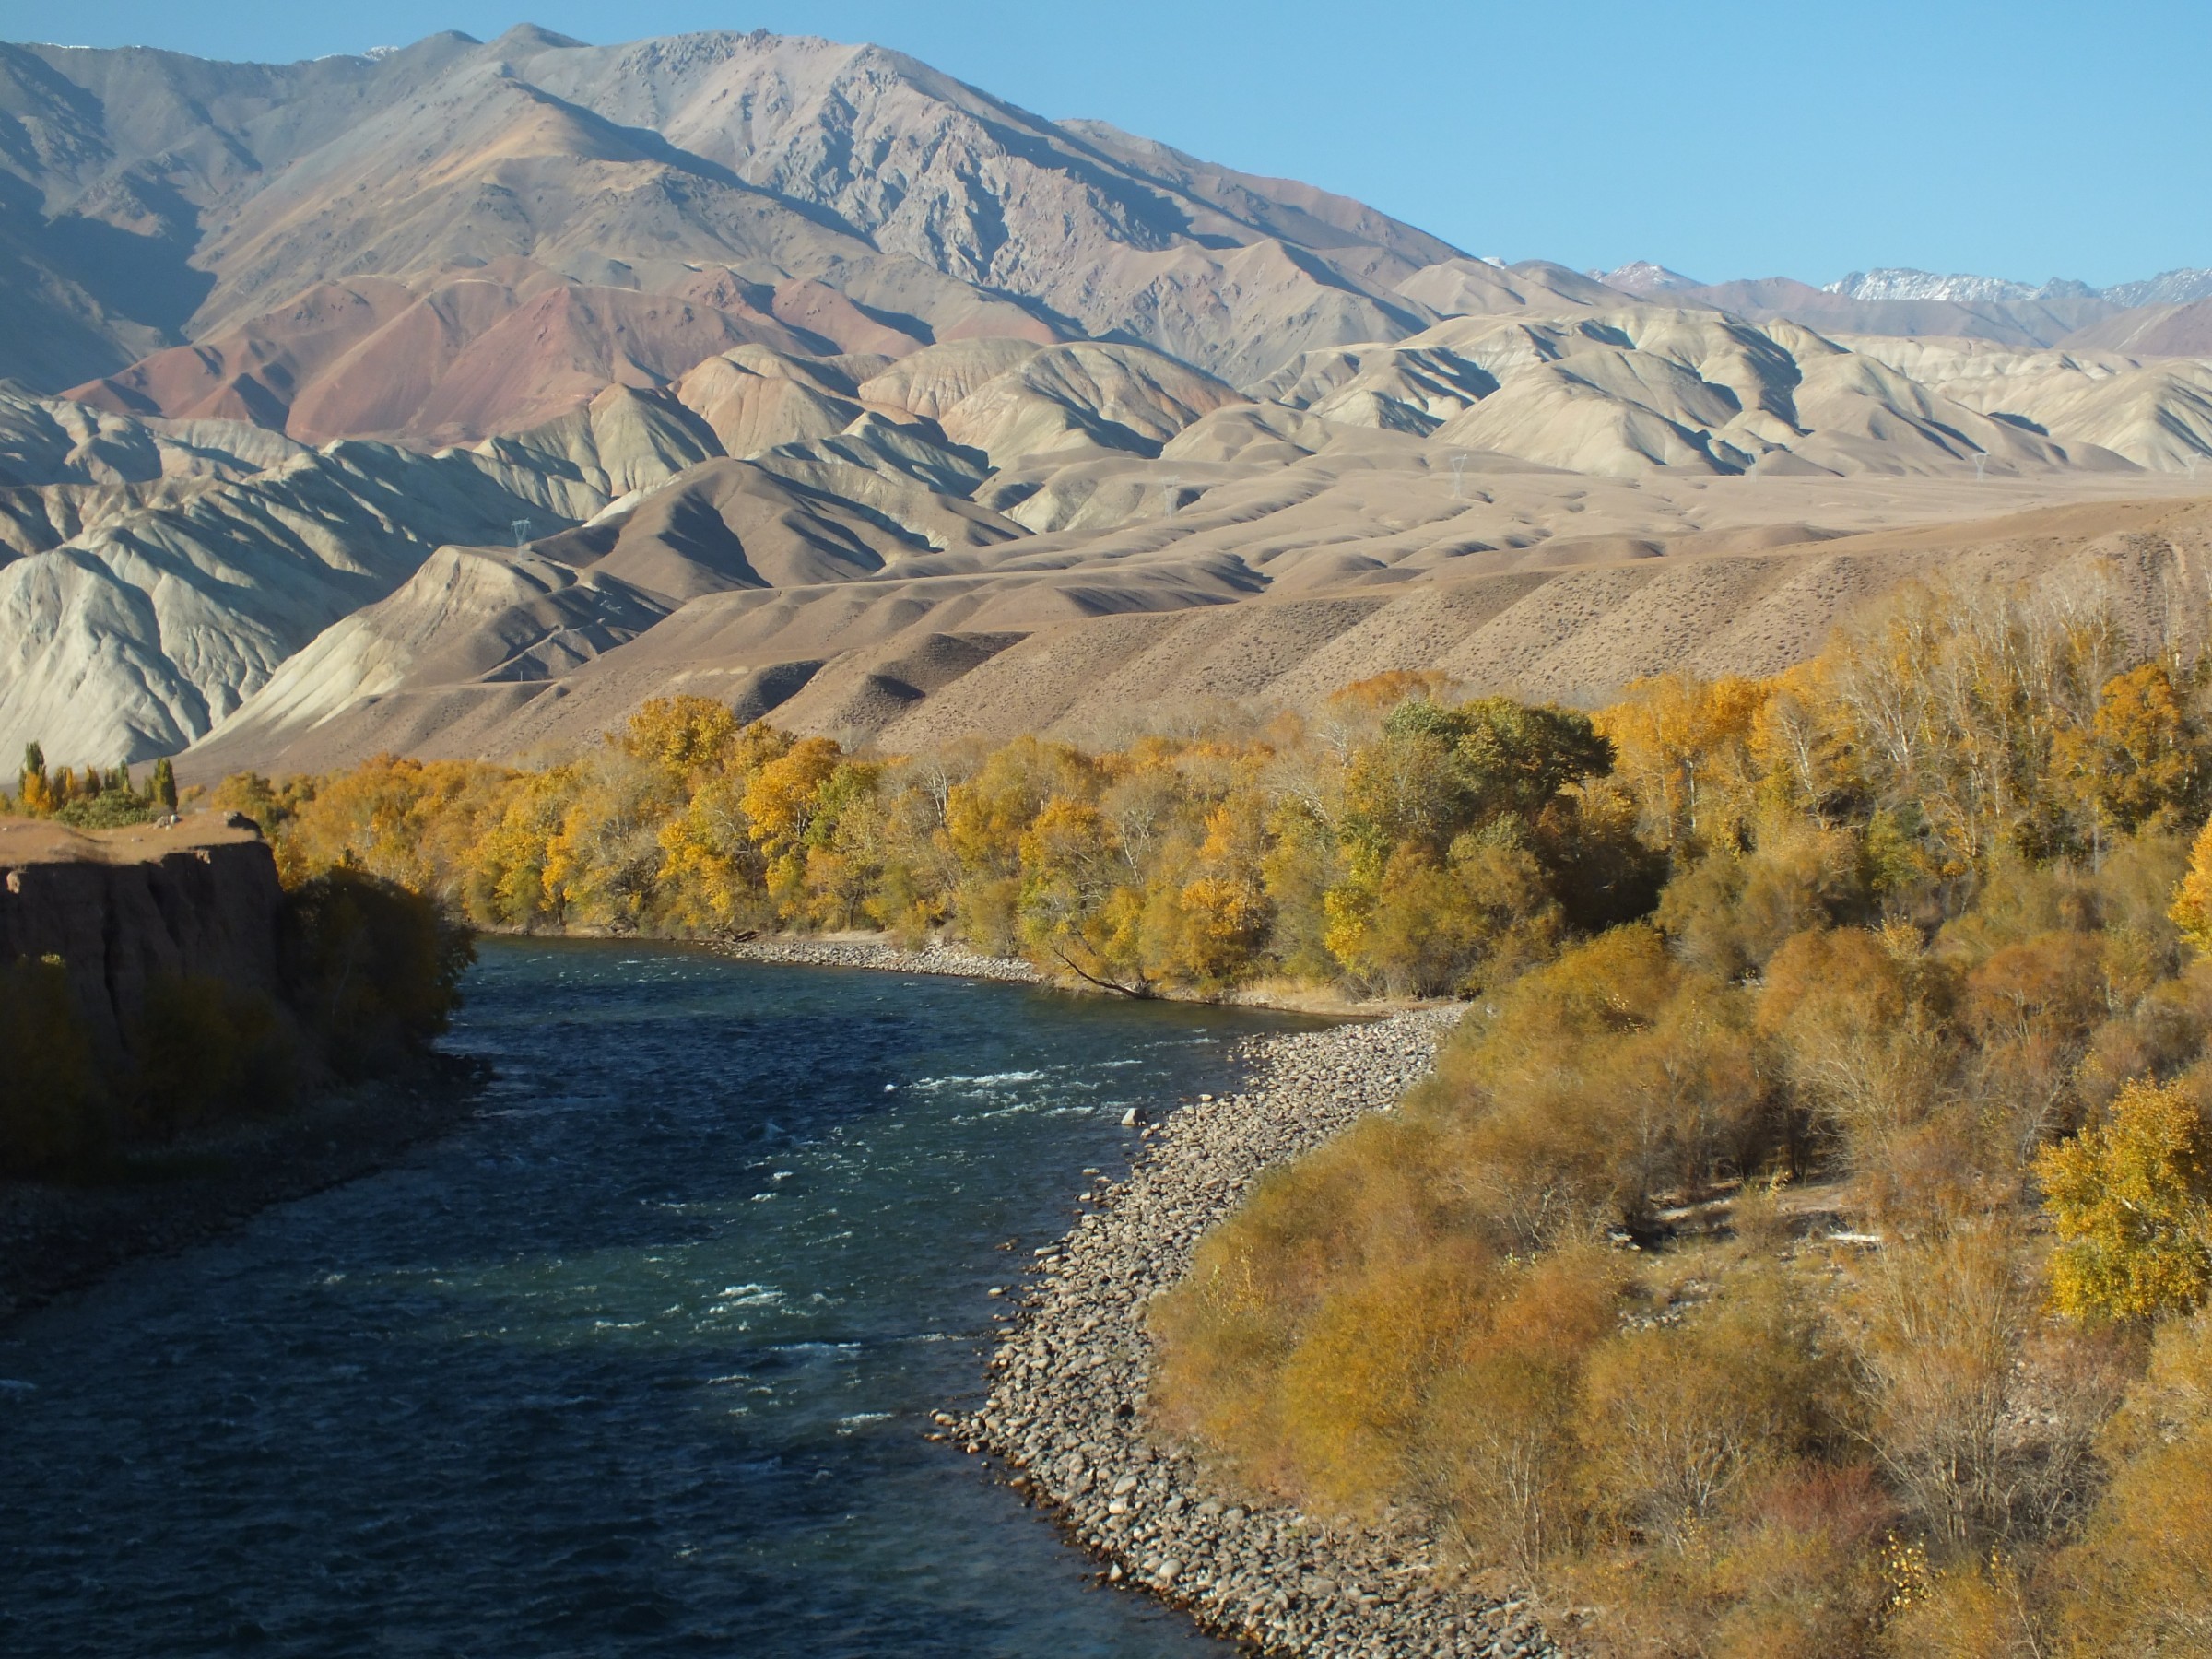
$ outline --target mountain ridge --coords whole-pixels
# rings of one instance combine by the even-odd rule
[[[2089,502],[2108,516],[2188,494],[2212,434],[2211,300],[2120,306],[2092,294],[1884,276],[1853,295],[1785,280],[1712,285],[1648,263],[1603,273],[1479,258],[1349,197],[1225,167],[1095,120],[1049,121],[893,51],[753,30],[593,46],[524,24],[486,43],[448,32],[381,55],[233,66],[143,52],[0,46],[0,739],[102,765],[183,751],[187,767],[299,765],[365,744],[499,756],[586,736],[679,686],[862,744],[934,743],[1032,716],[1061,728],[1206,700],[1325,698],[1332,677],[1439,664],[1488,688],[1581,697],[1618,672],[1783,660],[1856,584],[1818,550],[1838,538]]]

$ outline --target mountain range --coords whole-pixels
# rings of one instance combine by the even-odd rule
[[[1217,166],[1096,122],[1045,120],[892,52],[754,31],[591,46],[525,26],[487,43],[446,33],[393,52],[287,65],[218,64],[150,51],[0,45],[0,744],[100,764],[181,752],[185,773],[323,765],[380,747],[500,756],[580,740],[667,688],[701,689],[799,728],[907,747],[977,732],[1167,717],[1199,701],[1306,703],[1384,667],[1443,666],[1467,683],[1575,698],[1669,665],[1779,667],[1880,581],[1949,558],[2028,574],[2116,559],[2160,591],[2195,580],[2194,469],[2212,445],[2212,276],[2185,271],[2106,291],[1875,270],[1823,288],[1783,279],[1704,285],[1651,264],[1595,274],[1479,259],[1349,198]],[[1976,523],[1924,544],[1908,528]]]
[[[2124,309],[2146,304],[2183,304],[2212,296],[2212,268],[2176,268],[2152,277],[2098,289],[2070,279],[2055,279],[2037,286],[2006,279],[1959,274],[1942,276],[1916,269],[1893,267],[1853,273],[1826,287],[1826,291],[1863,300],[1931,300],[1966,301],[2092,298]]]
[[[1622,291],[1681,305],[1707,305],[1758,320],[1786,319],[1828,330],[1848,333],[1982,338],[2003,344],[2065,347],[2138,349],[2154,356],[2212,354],[2212,269],[2176,268],[2154,277],[2100,289],[2062,278],[2039,285],[1965,274],[1945,275],[1898,267],[1855,272],[1819,288],[1786,277],[1706,283],[1647,261],[1587,275]]]

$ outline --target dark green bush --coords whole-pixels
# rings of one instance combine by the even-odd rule
[[[287,896],[281,958],[288,996],[331,1066],[343,1077],[360,1077],[390,1070],[444,1030],[460,999],[459,982],[476,957],[469,935],[433,900],[387,880],[343,866],[305,883]]]
[[[135,794],[126,783],[119,787],[112,783],[98,794],[75,799],[57,808],[52,815],[56,820],[78,829],[115,829],[148,822],[165,808],[158,808],[153,802]]]
[[[49,959],[0,966],[0,1173],[37,1173],[95,1155],[104,1147],[110,1127],[90,1037],[62,963]]]
[[[135,1116],[139,1126],[156,1138],[167,1138],[227,1119],[277,1112],[295,1101],[303,1081],[305,1060],[297,1022],[287,1009],[266,994],[202,976],[164,976],[149,983],[144,1009],[133,1033]]]

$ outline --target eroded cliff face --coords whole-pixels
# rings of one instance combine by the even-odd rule
[[[161,974],[205,976],[274,995],[279,993],[277,912],[282,895],[272,853],[251,821],[233,814],[199,814],[170,827],[82,832],[48,821],[0,818],[0,962],[60,957],[98,1043],[118,1049],[143,1007],[148,981]]]

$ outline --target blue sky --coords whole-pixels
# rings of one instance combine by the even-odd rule
[[[1649,257],[1707,279],[1784,274],[1824,282],[1856,267],[1890,265],[2104,284],[2212,260],[2212,0],[2088,5],[1862,1],[1847,6],[1477,3],[1201,5],[1130,0],[1111,6],[810,0],[381,0],[370,6],[271,0],[0,0],[0,39],[158,45],[210,56],[279,61],[405,42],[446,27],[488,39],[524,18],[594,42],[710,28],[769,29],[883,42],[1047,116],[1093,116],[1248,171],[1295,177],[1366,200],[1477,253],[1597,266]]]

